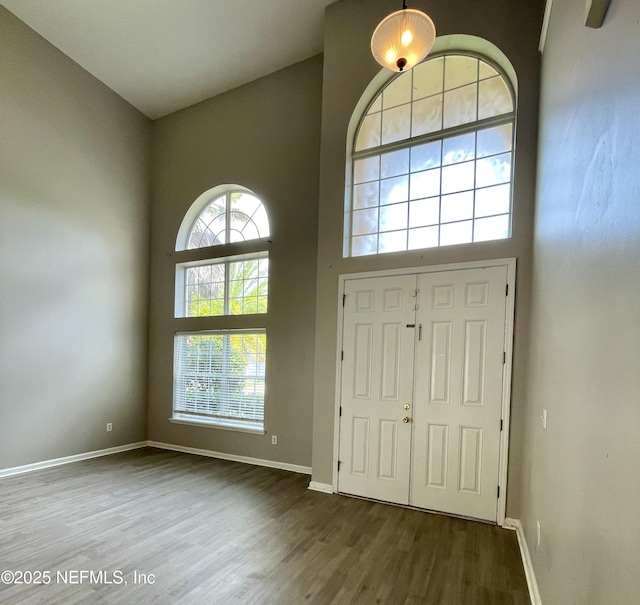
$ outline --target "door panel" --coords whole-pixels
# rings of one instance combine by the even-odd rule
[[[497,515],[497,494],[502,401],[506,267],[419,274],[416,324],[422,325],[423,337],[416,344],[415,373],[413,453],[410,503],[416,506],[495,522]]]
[[[486,320],[476,320],[464,322],[464,345],[463,368],[463,395],[462,406],[484,406],[484,385],[486,370]]]
[[[368,475],[369,463],[369,458],[368,454],[370,434],[369,428],[370,424],[369,418],[364,418],[353,416],[351,424],[352,428],[351,451],[351,466],[350,470],[351,474],[367,478]]]
[[[415,323],[415,300],[416,276],[406,276],[350,280],[346,282],[343,337],[343,376],[341,392],[340,465],[338,475],[338,487],[341,492],[399,503],[408,503],[409,491],[411,424],[401,422],[406,413],[402,404],[412,403],[414,343],[415,327],[406,327]]]
[[[451,355],[451,344],[452,324],[449,320],[442,322],[433,322],[431,326],[431,358],[430,362],[431,368],[430,395],[429,403],[436,404],[449,405],[450,389]]]
[[[507,267],[458,270],[413,275],[347,280],[345,284],[341,401],[338,488],[341,492],[496,522],[502,399]]]
[[[354,399],[369,399],[371,395],[371,372],[373,337],[372,339],[373,325],[369,323],[362,323],[355,326],[353,353],[353,388],[352,395]]]
[[[466,492],[478,495],[482,495],[480,489],[482,469],[482,449],[483,431],[481,428],[460,426],[460,462],[458,488],[460,492]]]
[[[427,435],[425,440],[416,439],[416,444],[423,444],[427,447],[426,458],[426,468],[425,485],[433,488],[446,489],[449,447],[448,449],[449,435],[449,426],[436,424],[427,422]]]
[[[395,462],[398,460],[397,443],[397,439],[398,425],[397,421],[381,419],[379,422],[379,437],[378,460],[378,473],[377,478],[395,481],[397,478],[397,470]]]

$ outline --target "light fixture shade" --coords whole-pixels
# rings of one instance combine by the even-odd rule
[[[425,58],[434,45],[436,34],[434,23],[428,15],[416,9],[402,9],[389,15],[379,23],[373,34],[371,40],[371,50],[376,61],[384,67],[397,72],[408,70]]]

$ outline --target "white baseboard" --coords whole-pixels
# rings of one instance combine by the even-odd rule
[[[79,461],[118,453],[145,447],[152,447],[169,450],[250,464],[311,475],[311,467],[297,465],[281,462],[236,455],[219,452],[152,441],[143,441],[134,443],[58,458],[10,468],[0,469],[0,478],[62,465]]]
[[[311,475],[311,467],[298,465],[282,462],[243,456],[208,450],[188,447],[160,442],[152,441],[147,441],[146,445],[157,448],[226,460],[250,464]]]
[[[308,489],[315,491],[332,494],[334,491],[332,485],[324,483],[312,481],[309,484]]]
[[[536,578],[521,520],[512,518],[505,518],[505,522],[504,527],[515,530],[517,537],[528,587],[532,605],[542,605],[542,603]]]
[[[60,458],[47,460],[11,468],[0,469],[0,478],[28,472],[49,468],[88,459],[114,454],[148,446],[147,440],[142,442],[134,443],[68,456]]]

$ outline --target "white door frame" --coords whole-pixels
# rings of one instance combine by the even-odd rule
[[[399,269],[345,274],[339,275],[338,303],[338,328],[336,354],[336,374],[334,424],[334,441],[332,487],[334,493],[338,493],[338,474],[341,390],[342,380],[342,365],[341,358],[343,339],[343,322],[344,318],[343,301],[343,294],[345,290],[345,282],[349,280],[423,273],[430,273],[494,267],[507,267],[507,285],[504,353],[506,353],[502,379],[502,411],[503,429],[501,433],[500,446],[499,477],[500,496],[498,500],[497,525],[505,526],[507,483],[511,393],[515,296],[516,258],[506,258],[483,261],[474,261],[441,265],[408,267]]]

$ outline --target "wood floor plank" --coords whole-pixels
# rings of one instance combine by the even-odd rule
[[[181,604],[333,604],[526,605],[529,600],[515,533],[493,526],[364,500],[309,491],[307,476],[261,467],[148,448],[0,479],[0,571],[50,571],[54,579],[49,585],[0,584],[0,601],[4,604]],[[63,582],[82,570],[103,573],[96,578]],[[136,573],[149,575],[145,584]]]

